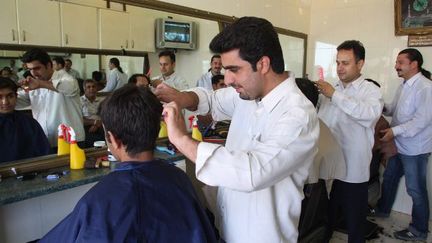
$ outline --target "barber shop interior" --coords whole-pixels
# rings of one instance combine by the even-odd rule
[[[0,243],[59,242],[245,243],[365,243],[432,242],[431,226],[432,168],[431,164],[432,136],[432,0],[204,0],[2,0],[0,10],[3,19],[0,24]]]

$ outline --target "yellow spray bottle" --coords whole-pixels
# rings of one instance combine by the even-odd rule
[[[57,142],[58,148],[57,155],[62,155],[69,154],[70,152],[70,146],[68,142],[68,136],[67,138],[68,132],[67,134],[67,129],[66,125],[62,124],[61,123],[58,127],[58,144]]]
[[[71,136],[70,147],[70,168],[73,169],[83,169],[84,167],[85,161],[86,159],[85,154],[83,149],[79,148],[79,147],[76,140],[76,135],[72,127],[68,127],[68,130]]]
[[[163,138],[168,137],[167,126],[165,122],[163,121],[161,121],[160,124],[160,130],[158,136],[158,138]]]
[[[192,138],[198,141],[203,141],[201,132],[199,130],[197,122],[198,120],[196,116],[191,116],[189,117],[190,125],[191,129],[192,127]]]

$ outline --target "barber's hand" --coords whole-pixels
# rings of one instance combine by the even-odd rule
[[[28,77],[18,82],[25,91],[35,90],[41,88],[48,88],[52,86],[52,84],[51,80],[47,81],[39,79],[38,79],[28,76]]]
[[[181,110],[175,102],[171,102],[164,105],[163,116],[164,116],[164,120],[167,126],[168,137],[171,142],[175,145],[177,146],[177,142],[183,137],[188,135],[185,123]]]
[[[332,97],[335,90],[331,84],[327,82],[322,80],[319,80],[315,82],[315,86],[316,86],[319,92],[320,93],[329,98],[331,98]]]
[[[158,85],[154,92],[158,99],[164,102],[169,102],[176,101],[176,100],[180,95],[181,92],[174,88],[164,83],[160,83],[162,84]]]
[[[394,136],[393,132],[391,128],[386,128],[388,129],[381,130],[380,133],[383,134],[384,134],[380,139],[380,141],[384,142],[388,142],[392,140],[394,137]]]

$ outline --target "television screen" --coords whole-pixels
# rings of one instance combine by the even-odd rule
[[[190,41],[190,28],[191,28],[189,23],[181,23],[177,22],[165,21],[165,25],[164,40],[167,42],[185,43],[189,43]]]

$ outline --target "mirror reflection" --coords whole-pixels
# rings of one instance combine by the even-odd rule
[[[12,144],[1,144],[2,151],[11,146],[15,148],[9,157],[2,156],[0,162],[18,160],[56,153],[58,128],[58,124],[63,122],[73,127],[77,141],[82,148],[93,147],[93,141],[104,140],[102,125],[97,114],[97,108],[104,97],[105,92],[110,92],[118,84],[122,85],[128,82],[132,82],[138,85],[148,85],[158,79],[167,78],[174,72],[185,80],[189,87],[195,87],[202,76],[209,72],[212,65],[211,58],[213,54],[209,52],[206,43],[200,43],[200,49],[193,51],[175,51],[176,61],[171,67],[171,73],[167,73],[161,62],[158,52],[149,52],[147,61],[144,57],[59,53],[47,53],[51,62],[44,64],[44,60],[27,60],[25,64],[22,60],[25,51],[0,51],[3,55],[0,59],[0,76],[12,80],[18,87],[16,101],[9,97],[14,91],[14,87],[4,88],[0,87],[0,96],[2,113],[10,113],[9,109],[14,106],[14,115],[7,116],[0,114],[2,137],[11,136],[16,138]],[[303,39],[280,34],[279,37],[282,44],[287,70],[293,71],[298,76],[302,76],[303,69],[304,43]],[[203,39],[207,41],[218,32],[218,27],[215,21],[201,20],[201,25],[208,25],[207,29],[212,30]],[[56,91],[50,90],[50,88],[27,90],[36,84],[44,86],[48,80]],[[42,138],[43,133],[46,137],[49,145],[48,153]],[[40,124],[40,129],[36,128],[35,124]],[[25,126],[27,129],[18,129]]]

